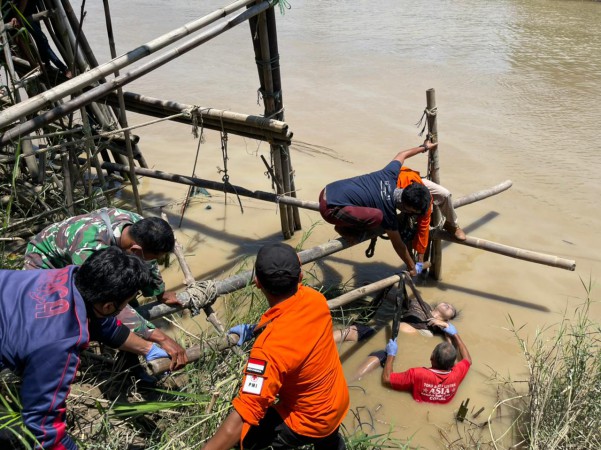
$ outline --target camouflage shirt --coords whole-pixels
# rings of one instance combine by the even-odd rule
[[[24,269],[51,269],[62,268],[68,265],[80,265],[94,252],[119,243],[122,232],[124,228],[142,219],[141,216],[132,212],[115,208],[103,208],[87,214],[76,216],[51,225],[44,229],[29,241],[24,258]],[[143,295],[149,297],[161,294],[165,291],[165,286],[156,261],[148,261],[153,277],[153,283],[142,290]],[[107,225],[100,214],[105,211],[112,227],[114,240],[110,238]]]

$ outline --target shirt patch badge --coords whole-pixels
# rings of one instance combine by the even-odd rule
[[[267,362],[265,361],[253,358],[249,358],[246,369],[246,372],[256,374],[262,375],[265,373]]]
[[[242,392],[252,394],[260,395],[263,386],[264,378],[259,376],[251,375],[245,375],[245,378],[242,389]]]

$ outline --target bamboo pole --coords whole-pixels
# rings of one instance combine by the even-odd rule
[[[228,348],[234,347],[239,339],[239,336],[235,334],[226,334],[226,335],[210,340],[205,340],[199,345],[192,346],[186,349],[186,353],[189,363],[199,360],[202,356],[217,352],[220,352]],[[170,370],[171,360],[168,358],[161,358],[147,362],[147,366],[153,375],[157,375]]]
[[[277,113],[275,101],[274,97],[273,76],[271,68],[271,58],[266,20],[266,13],[264,12],[257,16],[256,25],[256,32],[258,35],[258,45],[254,45],[255,55],[256,60],[262,75],[260,78],[264,105],[264,115],[267,117]],[[281,146],[271,144],[270,148],[276,180],[276,191],[281,195],[286,195],[290,190],[290,181],[288,175],[282,156]],[[281,227],[284,238],[288,239],[294,234],[294,226],[292,222],[293,218],[290,214],[289,206],[283,204],[279,204]],[[251,25],[251,33],[253,32]]]
[[[434,238],[440,239],[467,246],[495,253],[514,258],[571,271],[575,271],[576,263],[574,260],[570,260],[555,256],[540,253],[515,247],[505,245],[468,235],[465,241],[460,241],[456,239],[449,233],[443,230],[433,230]]]
[[[253,198],[266,201],[283,203],[315,211],[319,211],[319,206],[318,202],[300,200],[296,198],[283,195],[281,196],[270,192],[260,191],[252,191],[244,187],[208,180],[206,180],[195,177],[170,173],[156,170],[136,167],[134,171],[137,175],[173,182],[190,186],[195,186],[213,190],[235,194],[245,197]],[[456,208],[468,204],[479,201],[501,192],[507,189],[511,186],[511,181],[508,180],[500,184],[489,189],[473,193],[466,197],[462,197],[454,201],[453,204]],[[130,167],[114,163],[105,162],[101,164],[104,169],[121,172],[128,172]],[[468,202],[463,200],[467,198]]]
[[[3,49],[9,79],[12,85],[17,87],[14,90],[15,101],[19,102],[27,96],[24,87],[19,84],[19,78],[15,70],[12,59],[12,55],[7,35],[5,28],[4,21],[0,19],[0,43]],[[27,168],[32,179],[36,179],[39,178],[39,170],[37,162],[35,158],[33,147],[31,140],[21,140],[20,143],[21,149]],[[21,123],[25,122],[25,118],[21,118]]]
[[[127,154],[127,158],[130,169],[129,176],[138,214],[143,215],[143,210],[138,190],[138,180],[133,170],[135,164],[129,130],[127,130],[128,125],[123,97],[123,92],[121,88],[117,88],[117,94],[119,98],[119,122],[122,128],[125,128],[124,133]],[[111,56],[114,60],[116,56],[116,51],[111,19],[109,1],[107,0],[103,0],[105,14],[105,18]],[[119,70],[117,69],[114,73],[114,77],[119,77]]]
[[[203,28],[249,4],[256,0],[239,0],[212,13],[173,30],[153,40],[146,43],[109,62],[92,69],[56,87],[31,98],[17,109],[8,109],[0,113],[0,130],[19,118],[38,111],[50,104],[86,87],[114,72],[134,63],[143,58]]]
[[[66,102],[60,106],[38,116],[22,125],[18,125],[3,134],[0,142],[1,146],[21,135],[33,131],[60,117],[64,116],[83,105],[95,101],[120,87],[133,81],[200,45],[247,20],[254,15],[258,14],[269,7],[269,2],[265,1],[252,7],[223,23],[216,25],[208,30],[192,38],[179,47],[171,49],[155,59],[134,69],[127,73],[104,84],[93,88],[76,98]],[[0,114],[0,127],[13,121],[8,121],[13,115],[12,111],[10,115]],[[100,68],[92,69],[88,73],[94,72]],[[18,105],[3,112],[9,112]],[[114,69],[118,65],[109,65]],[[65,82],[62,87],[70,82]],[[50,89],[46,93],[54,90]]]
[[[175,246],[173,251],[178,261],[184,275],[184,282],[188,287],[193,285],[195,281],[190,268],[185,258],[182,246],[176,238],[175,241]],[[225,333],[225,329],[223,325],[219,320],[213,308],[210,305],[203,308],[203,310],[207,318],[207,321],[211,323],[217,332],[221,335]],[[168,222],[166,214],[162,212],[161,217],[167,222]]]
[[[426,119],[428,127],[428,137],[432,143],[438,143],[435,89],[427,89],[426,94],[427,105],[426,108]],[[432,266],[429,272],[429,276],[440,281],[442,269],[442,246],[440,240],[430,239],[428,259],[432,262]],[[438,150],[437,148],[429,152],[428,159],[428,174],[431,180],[435,183],[440,184],[439,163]],[[442,215],[438,207],[434,204],[431,220],[434,227],[438,227],[441,223]]]
[[[69,162],[69,158],[67,153],[62,153],[61,158],[64,181],[64,191],[66,202],[66,206],[68,211],[70,215],[75,216],[74,207],[74,201],[72,189],[71,172]]]
[[[270,68],[272,73],[274,96],[275,108],[278,112],[277,117],[280,121],[285,121],[284,114],[282,86],[280,68],[280,58],[278,44],[278,36],[277,32],[275,8],[273,7],[268,9],[265,13],[267,28],[269,38]],[[289,145],[287,143],[283,148],[282,154],[283,164],[286,175],[289,180],[289,190],[286,194],[296,198],[295,178],[293,170]],[[292,230],[301,230],[302,228],[299,211],[297,207],[290,207],[289,211],[292,221]]]
[[[285,135],[289,130],[289,126],[286,122],[262,116],[244,114],[231,111],[217,109],[212,107],[198,106],[183,103],[172,100],[165,100],[127,91],[123,93],[126,109],[145,114],[152,112],[163,112],[165,117],[179,113],[195,114],[201,116],[204,126],[208,122],[214,122],[216,125],[222,122],[226,126],[229,124],[246,125],[250,127],[273,132],[275,134],[281,134]],[[116,94],[112,93],[105,97],[107,104],[116,105],[118,100]]]

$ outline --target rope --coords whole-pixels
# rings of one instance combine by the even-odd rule
[[[422,115],[416,124],[416,125],[419,129],[421,127],[423,128],[421,130],[418,134],[420,137],[424,135],[423,134],[427,126],[428,122],[428,121],[423,119],[434,117],[435,117],[437,113],[437,109],[436,107],[429,111],[426,107],[423,112]],[[428,139],[430,139],[435,136],[428,134]],[[422,126],[422,122],[423,123],[423,127]]]
[[[193,315],[199,314],[202,309],[213,304],[217,298],[217,292],[216,283],[210,279],[206,281],[199,281],[195,282],[184,291],[185,293],[189,295],[190,307]]]
[[[285,9],[290,10],[291,8],[290,2],[289,4],[287,0],[272,0],[272,6],[278,5],[280,10],[281,15],[285,15]]]
[[[225,133],[223,122],[223,116],[221,116],[221,126],[222,128],[220,133],[221,137],[221,143],[222,157],[224,166],[223,170],[218,168],[218,173],[223,173],[222,180],[225,186],[223,187],[231,187],[234,191],[236,196],[242,213],[244,213],[244,211],[240,196],[238,194],[235,188],[229,181],[229,175],[228,173],[227,162],[229,158],[227,145],[228,139],[228,135],[226,131]],[[227,199],[227,192],[223,191],[225,192]]]

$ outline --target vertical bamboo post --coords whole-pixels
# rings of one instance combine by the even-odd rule
[[[174,251],[174,253],[178,261],[184,275],[184,281],[187,286],[192,286],[195,282],[195,281],[190,268],[184,256],[183,248],[176,237]],[[221,335],[225,334],[225,329],[223,325],[219,320],[213,308],[210,305],[203,308],[208,321],[212,324],[216,331]],[[167,216],[163,211],[161,214],[161,218],[167,222],[168,222]]]
[[[14,67],[8,39],[5,27],[4,20],[0,20],[0,44],[2,45],[7,69],[11,84],[8,89],[14,88],[15,103],[20,102],[22,98],[26,96],[26,92],[22,86],[14,87],[18,84],[19,79]],[[23,156],[30,176],[35,180],[39,178],[39,171],[37,162],[35,158],[32,141],[29,139],[21,139],[20,144]],[[26,118],[19,119],[22,123],[26,121]]]
[[[260,84],[265,107],[264,112],[264,117],[269,117],[277,111],[274,96],[274,89],[270,58],[270,52],[268,35],[265,12],[257,16],[250,19],[249,22],[257,66],[259,74]],[[282,153],[278,145],[271,145],[271,152],[274,165],[274,171],[276,178],[276,192],[280,195],[286,195],[290,188],[289,184],[285,185],[284,172],[282,165]],[[288,207],[283,204],[279,204],[280,216],[282,231],[285,239],[289,239],[294,232],[294,228],[290,226]]]
[[[126,128],[124,132],[127,154],[128,163],[130,170],[130,179],[138,213],[143,216],[143,212],[138,190],[138,181],[134,171],[135,164],[130,136],[126,115],[122,88],[118,88],[119,108],[119,121],[122,128]],[[103,0],[105,14],[105,18],[111,54],[113,60],[116,56],[116,50],[114,40],[111,17],[110,13],[109,0]],[[119,70],[115,70],[115,77],[119,77]]]
[[[280,70],[275,8],[273,7],[265,11],[269,41],[270,59],[270,67],[272,72],[275,107],[278,112],[276,119],[284,121],[283,100],[281,77]],[[294,175],[289,146],[282,146],[282,155],[283,169],[289,181],[289,190],[287,195],[296,198],[296,193]],[[292,219],[291,226],[293,230],[302,230],[298,206],[289,206],[288,212]]]
[[[435,94],[435,90],[431,88],[426,91],[426,98],[427,102],[426,111],[426,118],[428,126],[428,137],[434,143],[438,143],[437,124],[437,110]],[[430,260],[432,265],[429,271],[430,276],[439,281],[441,277],[442,261],[442,247],[440,239],[430,239]],[[429,152],[428,161],[428,170],[431,180],[435,183],[440,184],[438,148]],[[438,226],[442,219],[441,213],[438,207],[435,206],[432,216],[432,221],[431,225]]]
[[[74,202],[72,189],[71,174],[69,161],[69,157],[67,152],[63,151],[61,154],[61,158],[64,180],[64,189],[65,197],[67,205],[66,206],[68,211],[70,215],[75,216],[74,206]]]

